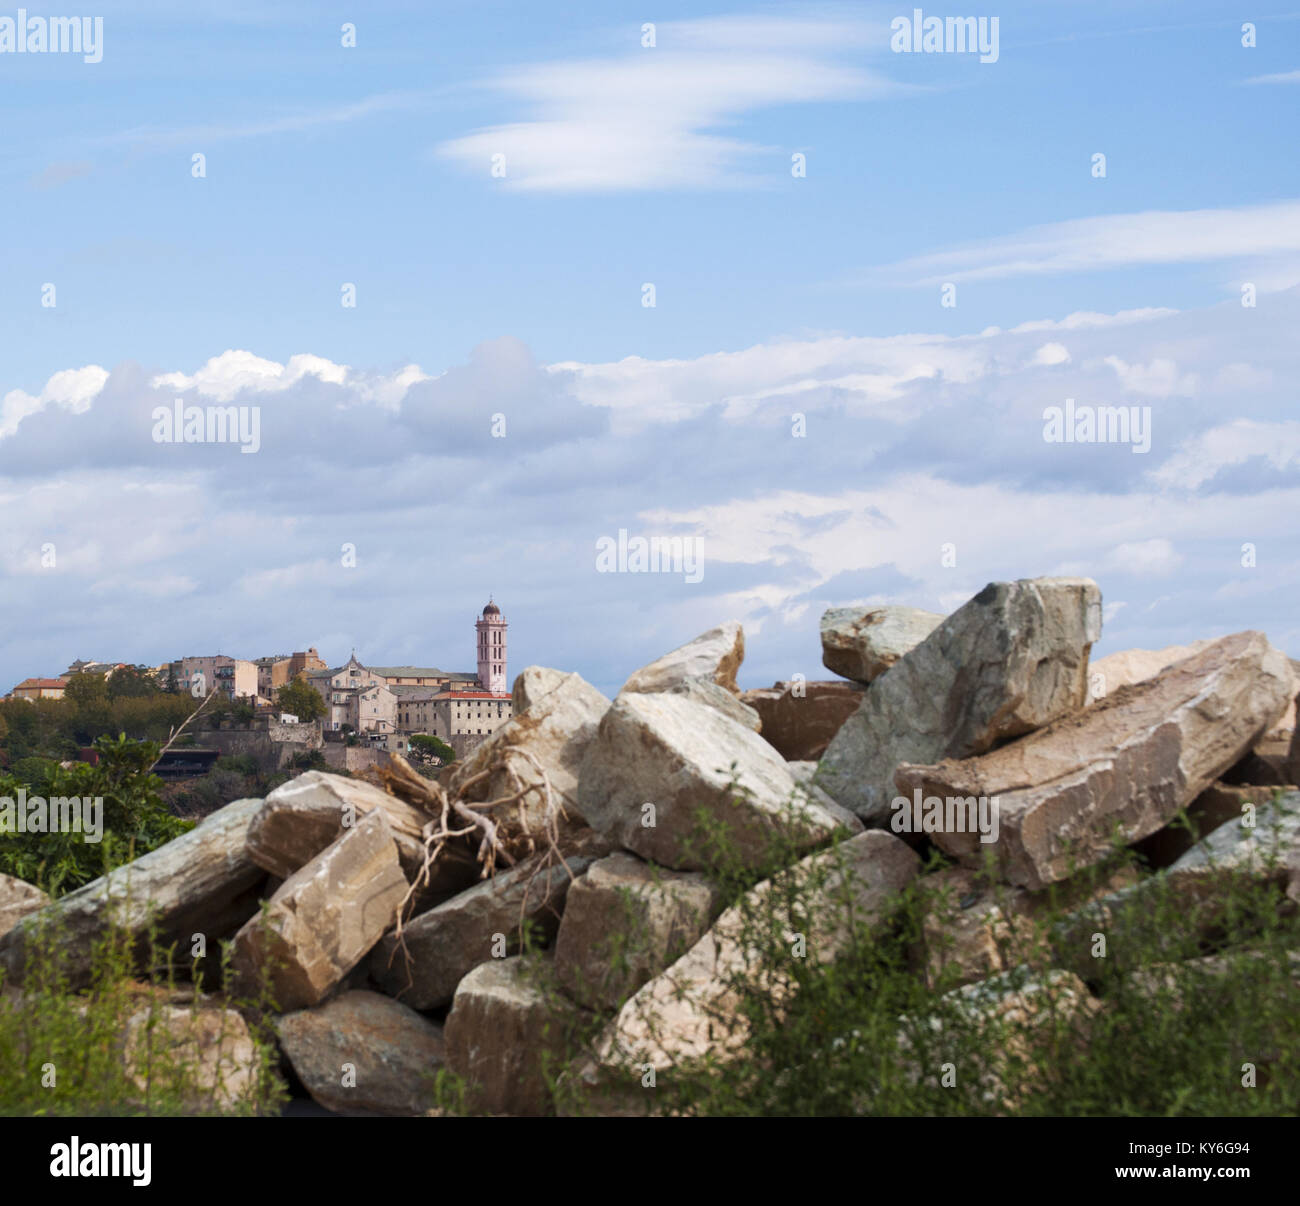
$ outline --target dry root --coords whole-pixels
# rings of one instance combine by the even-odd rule
[[[455,792],[449,794],[440,783],[420,776],[400,755],[392,754],[389,765],[369,772],[368,778],[430,817],[423,828],[424,860],[397,911],[395,952],[401,950],[409,971],[411,958],[405,944],[404,929],[420,893],[429,885],[435,865],[446,852],[476,835],[480,836],[474,856],[481,867],[480,878],[494,876],[499,862],[511,867],[525,857],[538,853],[540,837],[546,857],[539,860],[526,885],[520,913],[521,931],[533,881],[540,875],[546,876],[546,895],[550,894],[550,869],[558,863],[572,880],[572,873],[559,846],[560,822],[568,816],[553,790],[545,768],[531,752],[519,747],[505,746],[492,764],[459,783]],[[469,801],[466,794],[479,783],[490,780],[499,771],[505,771],[508,794],[485,802]],[[541,796],[541,834],[534,833],[529,821],[528,796]],[[512,757],[524,758],[536,771],[539,781],[524,783],[511,761]],[[510,818],[497,822],[492,813],[512,805],[518,806]]]

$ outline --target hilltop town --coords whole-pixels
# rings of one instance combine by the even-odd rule
[[[124,671],[141,673],[160,690],[188,693],[199,699],[215,694],[233,704],[242,704],[267,717],[284,719],[277,692],[299,679],[319,693],[325,709],[319,725],[325,738],[357,734],[370,745],[386,749],[405,749],[410,736],[421,734],[439,738],[465,754],[507,722],[513,714],[507,674],[507,619],[491,599],[476,620],[476,671],[470,672],[415,665],[373,666],[360,661],[354,649],[345,664],[330,667],[313,646],[303,651],[248,659],[222,654],[187,656],[150,667],[135,667],[131,663],[76,660],[58,677],[31,677],[17,684],[5,698],[25,700],[62,700],[75,675],[88,674],[110,679]]]

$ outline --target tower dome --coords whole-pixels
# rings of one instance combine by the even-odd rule
[[[500,609],[491,599],[482,611],[483,616],[494,615],[500,615]]]

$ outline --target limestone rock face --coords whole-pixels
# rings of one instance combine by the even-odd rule
[[[717,892],[700,873],[669,871],[654,867],[625,852],[617,852],[595,862],[570,888],[555,947],[555,972],[559,985],[574,1002],[593,1010],[614,1009],[645,982],[662,971],[706,932],[718,911]]]
[[[249,856],[269,873],[285,880],[342,835],[343,830],[377,809],[384,813],[399,850],[404,870],[413,878],[422,863],[422,829],[427,819],[419,810],[369,782],[311,770],[272,790],[250,826],[247,840]]]
[[[473,803],[511,795],[503,763],[507,762],[524,786],[541,785],[541,776],[527,758],[511,751],[524,750],[542,765],[558,804],[573,818],[577,812],[578,773],[583,758],[610,701],[578,675],[541,667],[528,667],[517,677],[513,690],[514,715],[510,721],[495,732],[450,774],[449,792],[460,792]],[[522,807],[497,814],[493,819],[509,821],[513,817],[534,832],[540,832],[545,807],[539,790],[525,796]],[[491,768],[491,777],[465,788],[473,777]]]
[[[480,964],[459,983],[445,1029],[447,1065],[467,1082],[467,1103],[473,1111],[516,1116],[539,1116],[553,1113],[547,1077],[554,1078],[564,1063],[571,1032],[581,1013],[574,1007],[565,1008],[562,996],[544,991],[537,981],[546,973],[546,960],[540,956],[516,956]]]
[[[756,712],[761,722],[761,735],[789,761],[814,761],[820,758],[839,729],[861,704],[864,692],[861,687],[853,683],[837,681],[779,682],[772,687],[751,690],[742,694],[741,700]]]
[[[1101,598],[1095,582],[1079,578],[1048,578],[991,584],[941,624],[872,684],[858,710],[843,724],[822,757],[817,784],[869,824],[886,824],[895,795],[894,772],[902,764],[970,757],[992,748],[997,742],[1030,732],[1082,706],[1085,697],[1089,648],[1101,633]]]
[[[288,1012],[320,1004],[368,953],[394,921],[409,886],[400,866],[397,848],[384,813],[376,809],[287,879],[269,900],[265,916],[254,917],[237,934],[233,962],[240,990],[253,996],[261,974],[266,974],[279,1013]]]
[[[716,627],[633,673],[622,687],[621,693],[654,693],[670,691],[692,680],[705,679],[733,694],[739,694],[736,682],[736,674],[744,657],[744,636],[742,627],[737,621],[730,621]]]
[[[48,895],[34,885],[8,875],[0,874],[0,939],[24,917],[46,906],[50,901]]]
[[[1106,855],[1116,826],[1126,841],[1136,841],[1160,829],[1248,750],[1284,707],[1292,691],[1290,662],[1259,633],[1245,632],[1220,639],[1192,657],[1174,664],[1157,678],[1123,689],[1088,709],[981,757],[926,766],[902,765],[897,772],[897,788],[906,797],[986,797],[999,803],[1000,835],[992,847],[1007,882],[1034,889],[1067,877],[1075,867],[1092,865]],[[980,857],[979,834],[939,831],[929,836],[946,852],[972,862]]]
[[[416,1009],[433,1009],[451,1001],[458,983],[479,964],[518,950],[520,922],[529,922],[553,937],[571,884],[568,872],[560,865],[545,866],[545,855],[539,853],[459,894],[413,919],[404,929],[405,955],[394,934],[383,938],[371,959],[370,975],[385,991]],[[609,842],[587,831],[566,854],[566,864],[575,877],[581,875],[594,860],[610,852]]]
[[[313,1099],[325,1108],[344,1114],[407,1116],[424,1114],[433,1104],[433,1078],[444,1063],[443,1029],[386,995],[360,990],[344,993],[317,1008],[290,1013],[278,1019],[276,1029],[282,1050]]]
[[[691,847],[700,809],[724,827],[742,859],[760,860],[777,826],[789,827],[795,844],[806,850],[828,839],[835,827],[834,818],[816,803],[795,804],[796,786],[783,758],[759,736],[713,709],[678,695],[622,693],[603,718],[582,767],[578,808],[591,826],[617,844],[665,867],[690,870],[704,866],[700,851]],[[733,763],[740,794],[731,787]]]
[[[233,933],[258,909],[258,892],[266,873],[248,856],[245,838],[252,820],[263,804],[261,799],[237,800],[209,815],[197,827],[165,845],[63,897],[46,908],[28,914],[0,939],[0,955],[9,983],[21,981],[29,938],[45,920],[57,926],[72,986],[84,986],[92,973],[92,947],[109,929],[111,911],[120,926],[144,944],[149,929],[151,910],[156,915],[161,942],[177,941],[188,949],[193,935],[202,933],[210,944]]]
[[[662,974],[645,984],[624,1006],[597,1042],[595,1064],[614,1077],[647,1063],[661,1071],[681,1059],[712,1054],[721,1059],[734,1058],[743,1047],[746,1032],[732,980],[734,976],[756,977],[764,974],[745,939],[743,907],[733,906],[720,916],[712,929]],[[810,932],[803,934],[807,958],[825,964],[837,957],[851,938],[850,914],[860,923],[874,924],[887,916],[893,899],[919,871],[919,857],[898,838],[878,830],[853,837],[836,848],[813,855],[780,874],[802,883]],[[769,879],[750,891],[750,907],[763,908],[777,882]],[[788,982],[766,982],[779,1001],[793,986]],[[579,1074],[590,1082],[590,1068]],[[776,895],[777,909],[784,896]]]
[[[829,609],[821,616],[820,629],[824,665],[832,672],[864,684],[870,683],[888,670],[903,656],[922,642],[945,619],[942,615],[907,606],[886,605]]]

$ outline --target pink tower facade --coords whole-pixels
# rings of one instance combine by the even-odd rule
[[[477,636],[477,673],[480,684],[487,690],[497,694],[509,694],[507,671],[507,622],[498,607],[490,600],[475,625]]]

